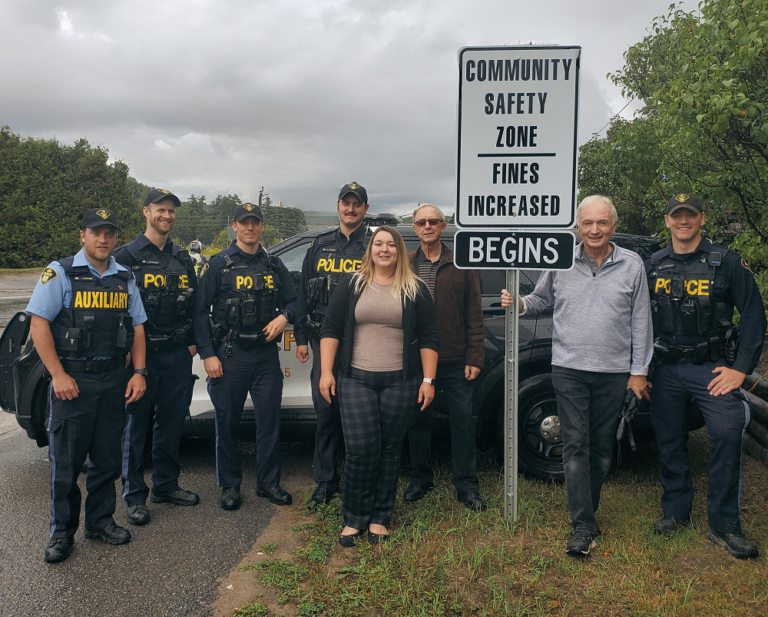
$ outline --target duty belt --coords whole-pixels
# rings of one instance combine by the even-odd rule
[[[101,360],[69,360],[65,359],[61,360],[61,364],[66,372],[100,373],[116,369],[120,367],[124,366],[124,356],[119,356]]]
[[[718,336],[713,336],[707,340],[692,346],[677,345],[658,340],[654,344],[654,355],[657,360],[664,363],[674,363],[680,360],[687,360],[696,365],[704,364],[706,362],[715,362],[723,355],[723,340]]]

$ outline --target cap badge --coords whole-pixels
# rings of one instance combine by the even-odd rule
[[[354,182],[348,185],[350,189],[356,190],[356,189],[360,188],[360,184],[359,186],[356,182]]]
[[[164,189],[160,188],[162,189],[158,189],[157,188],[158,192],[165,194],[170,194],[170,192],[168,190]]]
[[[681,203],[686,201],[690,196],[690,195],[682,193],[678,195],[673,198],[680,202],[682,202]]]
[[[253,210],[254,209],[254,205],[250,203],[247,203],[242,206],[242,207],[249,212]]]
[[[104,219],[108,219],[111,214],[108,210],[102,209],[96,212],[97,215]]]

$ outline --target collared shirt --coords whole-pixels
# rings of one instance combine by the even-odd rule
[[[415,260],[418,275],[426,284],[434,300],[437,271],[444,260],[445,250],[441,242],[441,251],[439,257],[434,261],[430,261],[424,253],[421,247],[417,250],[417,254]]]
[[[253,260],[263,261],[266,269],[269,255],[261,243],[255,254],[244,253],[234,241],[228,248],[212,256],[209,260],[208,268],[199,281],[195,302],[193,324],[200,356],[203,360],[216,354],[212,342],[209,318],[211,307],[216,297],[220,293],[221,281],[220,271],[224,266],[224,255],[230,256],[239,253],[243,262],[247,263]],[[285,301],[285,307],[284,311],[290,324],[294,321],[297,295],[291,274],[279,258],[277,271],[280,281],[280,290]]]
[[[152,253],[159,256],[162,266],[166,267],[168,263],[173,257],[173,244],[172,239],[168,238],[162,250],[157,247],[152,241],[147,238],[144,232],[140,232],[133,241],[139,250],[143,250],[148,247]],[[130,242],[115,251],[114,257],[119,264],[126,265],[130,262],[131,257],[126,248]]]
[[[71,303],[72,289],[71,281],[65,273],[62,265],[57,260],[49,264],[45,272],[49,269],[54,271],[57,276],[49,277],[43,283],[43,277],[38,281],[25,311],[43,318],[50,322],[54,321],[62,309],[69,308]],[[143,324],[147,318],[135,280],[131,279],[128,283],[128,313],[133,319],[134,326]],[[83,248],[74,256],[73,267],[87,266],[92,274],[99,279],[116,274],[119,271],[128,271],[125,267],[117,263],[113,257],[109,257],[108,268],[103,274],[98,272],[85,255]]]
[[[613,262],[615,243],[609,242],[611,250],[607,256],[603,259],[598,266],[597,260],[589,255],[584,248],[583,242],[579,244],[580,249],[580,257],[586,261],[590,268],[594,276],[598,271],[609,263]]]

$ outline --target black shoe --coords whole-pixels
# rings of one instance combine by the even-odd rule
[[[590,551],[596,544],[596,538],[601,535],[599,531],[592,531],[580,528],[579,527],[574,533],[567,545],[566,551],[569,555],[580,556],[585,556],[589,555]]]
[[[125,544],[131,540],[131,533],[126,529],[119,526],[114,523],[110,523],[110,524],[102,528],[90,530],[86,528],[85,531],[85,537],[89,539],[99,539],[108,544],[115,545]]]
[[[486,504],[476,489],[471,489],[467,491],[457,491],[457,500],[465,505],[467,508],[478,511],[484,511],[486,508]]]
[[[709,527],[706,533],[706,537],[712,542],[725,547],[728,552],[737,559],[746,559],[758,557],[758,548],[753,542],[741,534],[733,534],[720,532],[710,527]]]
[[[51,539],[44,552],[44,561],[47,563],[55,563],[63,561],[69,556],[74,541],[74,537],[65,537],[61,538]]]
[[[311,496],[311,500],[316,507],[322,504],[328,504],[337,492],[336,490],[328,488],[327,484],[319,483]]]
[[[236,510],[240,507],[241,503],[239,487],[226,487],[222,489],[222,493],[220,499],[220,505],[223,510]]]
[[[665,517],[654,523],[654,530],[656,534],[663,535],[668,535],[681,530],[686,529],[691,527],[691,518],[678,519],[673,517]]]
[[[256,488],[256,495],[260,497],[264,497],[269,499],[269,501],[276,505],[281,506],[291,505],[292,501],[292,496],[279,486],[271,488]]]
[[[378,534],[368,531],[368,540],[369,544],[374,545],[383,544],[389,540],[389,534]]]
[[[347,535],[340,535],[339,539],[339,543],[342,547],[349,548],[353,547],[356,539],[361,537],[365,534],[365,530],[358,530],[356,533]]]
[[[144,504],[138,504],[128,507],[126,517],[129,523],[136,526],[147,524],[150,520],[150,515],[147,508]]]
[[[427,485],[411,484],[405,491],[403,495],[403,499],[408,502],[416,502],[422,499],[430,491],[435,487],[432,485]]]
[[[177,506],[193,506],[199,504],[199,496],[192,492],[180,488],[173,492],[165,495],[155,495],[154,493],[150,493],[150,500],[154,503],[162,503],[167,502]]]

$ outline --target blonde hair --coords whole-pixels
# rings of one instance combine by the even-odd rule
[[[360,268],[353,276],[354,292],[359,294],[372,285],[375,271],[375,265],[372,258],[372,250],[376,236],[381,232],[388,232],[394,240],[397,254],[397,262],[391,292],[401,302],[406,298],[414,302],[419,292],[419,279],[412,271],[405,243],[401,234],[393,227],[387,225],[378,227],[371,237]]]

